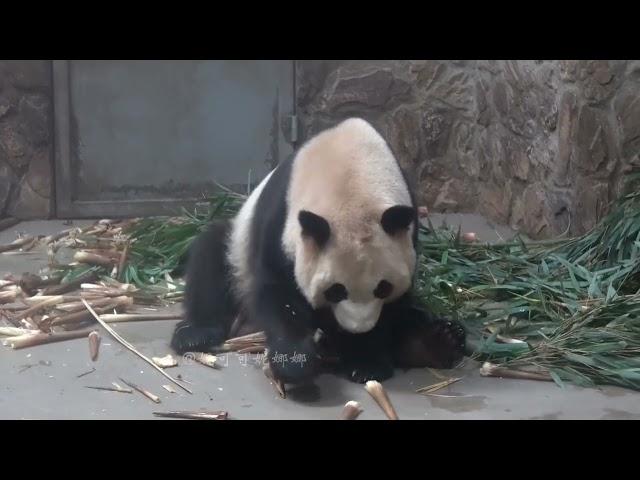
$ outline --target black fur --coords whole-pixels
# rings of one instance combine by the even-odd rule
[[[394,235],[401,231],[407,230],[413,222],[414,226],[417,219],[417,209],[414,207],[399,205],[397,206],[391,207],[384,212],[381,219],[382,226],[385,232],[390,235]]]
[[[303,210],[299,212],[299,220],[302,230],[303,235],[310,237],[314,240],[319,247],[323,247],[329,239],[330,235],[330,227],[327,221],[322,217],[307,211]]]
[[[249,321],[266,332],[272,370],[276,377],[288,383],[297,383],[310,380],[321,371],[320,353],[313,337],[319,327],[325,332],[329,344],[339,359],[338,369],[356,383],[374,379],[381,381],[392,376],[394,367],[404,368],[421,367],[451,368],[464,354],[464,332],[459,325],[434,318],[417,307],[409,293],[384,307],[378,324],[372,331],[357,335],[341,330],[328,310],[314,311],[298,289],[294,274],[294,265],[284,254],[281,243],[287,212],[286,195],[293,159],[289,159],[276,169],[257,202],[250,235],[249,266],[253,276],[252,294],[244,302]],[[186,319],[177,326],[171,345],[179,352],[210,349],[223,342],[227,337],[230,325],[239,309],[230,295],[229,274],[225,259],[227,226],[216,224],[193,244],[187,269]],[[414,223],[414,247],[417,242],[418,218],[413,193],[411,209],[394,210],[386,218],[386,225],[391,233]],[[301,221],[311,236],[322,245],[328,232],[311,216]]]
[[[229,222],[214,222],[209,229],[198,236],[191,246],[187,261],[187,287],[185,293],[185,310],[186,319],[176,326],[171,344],[178,353],[193,351],[206,351],[224,341],[227,337],[228,331],[237,311],[237,307],[230,292],[229,269],[226,260],[226,242],[229,226]]]

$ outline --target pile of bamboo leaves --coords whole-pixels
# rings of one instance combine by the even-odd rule
[[[584,386],[607,384],[640,389],[640,191],[633,190],[638,176],[632,176],[627,184],[630,192],[623,196],[608,216],[586,235],[575,239],[525,243],[519,240],[497,245],[464,244],[459,233],[431,228],[421,232],[421,268],[418,285],[420,297],[435,311],[462,321],[468,327],[471,348],[476,357],[516,369],[531,368],[548,376],[561,386],[566,382]]]

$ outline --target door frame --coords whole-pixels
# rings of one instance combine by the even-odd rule
[[[182,208],[192,208],[199,201],[195,199],[122,200],[94,201],[75,199],[72,156],[73,140],[70,77],[70,60],[52,60],[52,67],[54,154],[55,202],[55,218],[73,218],[126,217],[174,215],[179,213]],[[296,60],[291,60],[292,88],[289,95],[280,95],[280,110],[282,117],[279,122],[280,128],[278,134],[279,151],[283,152],[295,147],[296,141],[297,122],[296,115]],[[286,127],[289,131],[283,131]]]

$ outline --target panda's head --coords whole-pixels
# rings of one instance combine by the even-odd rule
[[[338,225],[333,225],[325,218],[308,210],[300,210],[297,217],[300,237],[296,250],[295,273],[298,284],[304,295],[315,309],[330,308],[341,328],[352,333],[363,333],[371,330],[377,324],[383,305],[400,297],[411,288],[416,262],[416,254],[413,242],[416,214],[415,208],[407,205],[393,205],[354,219],[341,218]]]

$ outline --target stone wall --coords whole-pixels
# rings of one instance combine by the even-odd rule
[[[420,202],[439,212],[480,212],[496,222],[508,224],[534,238],[547,237],[568,230],[577,235],[593,226],[620,192],[621,180],[632,165],[640,163],[640,61],[298,61],[297,79],[300,115],[306,137],[349,116],[357,115],[369,120],[385,135],[403,167],[415,182]]]
[[[52,146],[53,141],[51,83],[51,62],[42,60],[0,60],[0,217],[11,216],[22,219],[31,218],[47,218],[51,215],[52,205],[52,181],[53,177]]]

